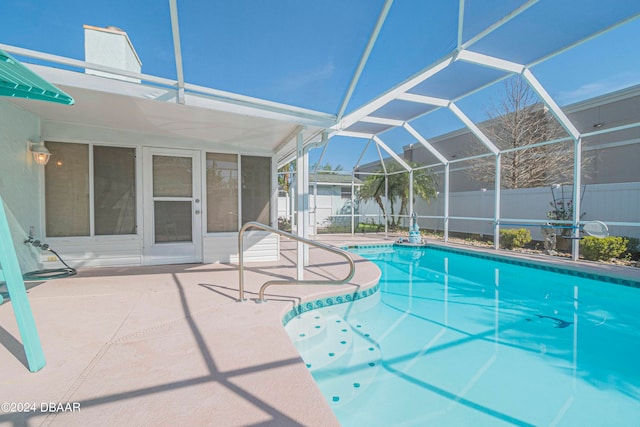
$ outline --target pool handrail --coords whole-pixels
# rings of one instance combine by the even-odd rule
[[[244,224],[238,234],[239,291],[239,302],[244,301],[244,248],[243,239],[245,231],[251,228],[256,228],[286,237],[296,241],[310,245],[344,257],[347,261],[349,265],[349,274],[342,279],[338,280],[325,279],[319,280],[299,280],[295,279],[287,280],[271,280],[266,282],[261,286],[257,302],[265,302],[264,295],[266,288],[273,285],[325,284],[332,285],[342,285],[348,283],[353,277],[355,273],[355,265],[353,260],[348,252],[334,246],[322,243],[289,233],[255,221],[251,221]]]

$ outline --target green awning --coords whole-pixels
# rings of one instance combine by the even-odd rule
[[[0,96],[34,99],[71,105],[74,104],[73,98],[36,74],[7,53],[0,49]]]

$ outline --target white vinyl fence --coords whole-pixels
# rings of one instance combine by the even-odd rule
[[[585,213],[581,221],[598,220],[608,224],[610,235],[640,238],[640,182],[631,183],[597,184],[586,186],[583,196],[581,213]],[[553,199],[550,187],[501,190],[500,218],[502,223],[520,223],[525,225],[502,225],[502,228],[529,228],[534,240],[543,240],[538,225],[526,225],[533,221],[548,220],[547,213],[553,209],[551,205]],[[451,193],[449,209],[449,231],[493,236],[494,203],[494,190],[472,191]],[[415,210],[419,217],[418,223],[422,229],[440,231],[444,229],[444,195],[440,194],[428,204],[420,198],[415,202]],[[360,204],[361,222],[367,218],[381,220],[382,216],[380,208],[372,200]],[[406,217],[403,225],[409,225]]]

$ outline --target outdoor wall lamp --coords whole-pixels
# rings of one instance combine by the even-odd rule
[[[44,141],[36,142],[29,141],[29,150],[32,153],[34,161],[39,165],[46,165],[50,159],[51,155],[50,151],[44,146]]]

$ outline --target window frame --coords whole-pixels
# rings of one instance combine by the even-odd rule
[[[44,137],[45,143],[49,142],[88,145],[89,167],[89,196],[90,233],[86,236],[63,236],[51,237],[47,236],[46,223],[46,188],[44,168],[40,168],[40,221],[39,228],[47,241],[58,242],[109,241],[143,240],[143,212],[145,208],[143,204],[143,160],[142,151],[143,145],[125,142],[121,143],[114,141],[109,142],[80,140],[66,138]],[[135,217],[136,225],[134,234],[106,235],[95,235],[94,171],[93,146],[101,146],[133,149],[135,157],[135,188],[136,211]],[[229,154],[237,156],[238,166],[238,199],[237,204],[238,219],[237,230],[231,231],[209,232],[206,227],[206,221],[203,221],[202,238],[230,235],[236,235],[242,226],[242,187],[241,183],[242,171],[242,156],[263,157],[270,160],[270,187],[269,199],[270,223],[277,217],[277,192],[273,192],[277,185],[277,171],[276,162],[272,154],[266,153],[255,153],[201,148],[202,188],[202,214],[208,217],[207,203],[208,195],[206,188],[206,153],[223,154]]]
[[[273,226],[274,217],[277,218],[277,190],[274,198],[274,188],[277,189],[277,185],[274,187],[274,179],[278,180],[274,176],[274,170],[275,161],[273,155],[265,153],[230,152],[224,150],[207,149],[202,150],[203,186],[203,213],[206,217],[207,221],[203,221],[204,231],[204,237],[212,237],[228,235],[237,235],[242,226],[242,156],[253,157],[261,157],[269,160],[270,164],[269,191],[269,208],[270,226]],[[237,196],[237,229],[233,231],[217,231],[209,232],[206,226],[208,219],[208,201],[209,196],[206,177],[206,160],[207,154],[232,154],[237,156],[238,175]]]
[[[79,236],[49,236],[47,228],[46,191],[46,182],[44,168],[40,168],[40,199],[41,203],[40,228],[48,241],[56,241],[60,242],[69,241],[86,241],[101,240],[105,241],[112,240],[136,240],[142,238],[140,225],[143,221],[141,204],[142,196],[141,180],[142,176],[141,151],[141,146],[128,143],[106,142],[99,142],[54,138],[44,138],[45,144],[48,142],[84,145],[88,146],[89,202],[89,235]],[[135,218],[135,233],[129,234],[121,234],[99,235],[95,235],[95,209],[94,168],[94,146],[98,146],[120,148],[126,148],[133,149],[135,158],[134,166],[135,168],[134,175],[136,207]]]

